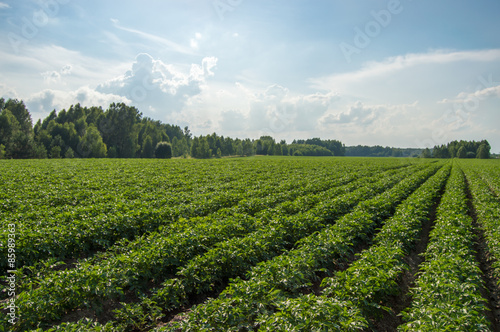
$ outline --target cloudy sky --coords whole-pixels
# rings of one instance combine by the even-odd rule
[[[195,135],[216,132],[225,136],[257,138],[262,135],[270,135],[278,139],[310,138],[339,139],[347,145],[359,144],[404,147],[429,147],[456,139],[478,140],[488,139],[495,153],[500,151],[500,2],[496,0],[471,1],[453,0],[362,0],[356,1],[334,0],[120,0],[0,0],[0,97],[24,99],[35,120],[46,117],[52,109],[60,110],[74,104],[107,106],[112,102],[124,102],[138,107],[145,116],[182,126],[188,125]]]

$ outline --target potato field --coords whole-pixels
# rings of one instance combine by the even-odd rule
[[[251,157],[202,160],[186,159],[159,160],[155,159],[0,160],[1,273],[0,289],[0,331],[500,331],[500,161],[468,159],[362,158]]]

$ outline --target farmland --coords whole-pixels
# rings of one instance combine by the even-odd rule
[[[2,218],[0,264],[2,270],[0,328],[16,331],[315,331],[438,331],[442,330],[499,331],[500,229],[500,163],[496,160],[453,159],[252,157],[200,160],[184,159],[162,160],[154,159],[0,160],[0,207]]]

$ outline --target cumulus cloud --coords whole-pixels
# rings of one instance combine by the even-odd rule
[[[350,106],[348,110],[344,112],[329,115],[324,118],[324,123],[329,124],[354,124],[368,125],[372,123],[377,118],[378,114],[377,110],[380,110],[380,107],[367,107],[362,103],[358,101],[354,105]]]
[[[83,106],[100,106],[104,108],[108,107],[112,102],[120,102],[129,103],[129,100],[121,96],[110,94],[104,94],[96,91],[89,87],[82,87],[76,90],[68,92],[66,91],[46,89],[32,95],[26,100],[26,104],[35,119],[45,117],[48,113],[54,109],[59,110],[70,107],[72,105],[79,103]]]
[[[217,59],[213,57],[207,57],[203,59],[201,65],[196,64],[192,64],[189,72],[183,71],[178,69],[174,66],[152,58],[149,54],[143,53],[137,56],[132,66],[131,70],[127,71],[124,75],[113,79],[99,85],[96,89],[99,93],[119,95],[131,100],[134,105],[145,111],[162,112],[166,115],[181,111],[186,103],[190,98],[199,94],[207,78],[214,75],[213,69],[217,63]]]
[[[64,66],[58,71],[48,71],[41,73],[45,83],[49,84],[52,83],[56,83],[60,81],[62,76],[70,75],[72,72],[73,67],[69,64]]]

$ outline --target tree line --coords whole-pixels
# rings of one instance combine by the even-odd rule
[[[165,124],[144,116],[137,108],[121,103],[113,103],[105,110],[101,107],[83,107],[79,104],[73,105],[67,110],[53,111],[44,119],[39,119],[34,125],[29,111],[22,100],[0,98],[0,158],[24,159],[29,158],[159,158],[181,157],[208,158],[230,156],[270,155],[299,156],[343,156],[346,150],[340,141],[315,139],[294,141],[290,145],[283,140],[279,142],[269,136],[263,136],[256,140],[225,137],[216,134],[193,136],[188,127],[181,128],[175,125]]]
[[[487,159],[491,158],[491,146],[487,140],[475,141],[456,140],[447,144],[439,145],[434,146],[432,150],[428,149],[423,150],[421,156],[423,158],[470,158]]]

